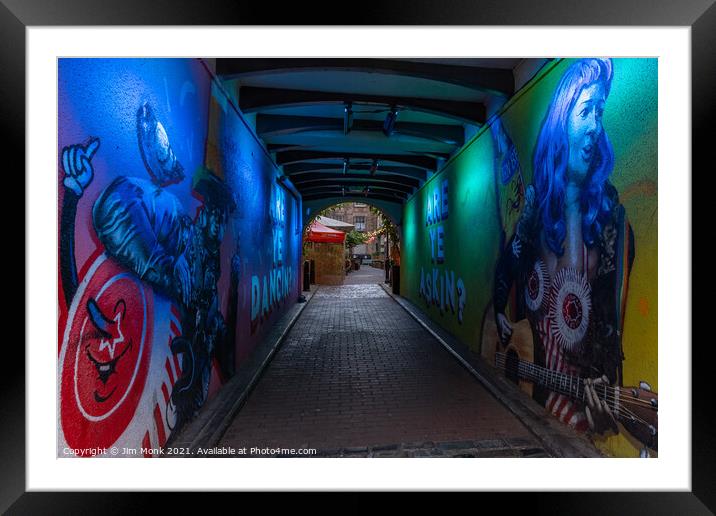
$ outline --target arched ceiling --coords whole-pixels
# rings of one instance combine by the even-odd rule
[[[215,70],[226,88],[238,99],[239,108],[252,121],[258,136],[306,203],[320,205],[329,200],[365,199],[396,207],[396,211],[447,159],[465,144],[466,134],[471,135],[525,83],[547,60],[543,59],[472,59],[256,58],[218,58]]]

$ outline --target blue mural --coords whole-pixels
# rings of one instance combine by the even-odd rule
[[[60,60],[58,181],[60,185],[60,334],[58,367],[60,448],[81,449],[114,446],[148,455],[171,442],[204,405],[233,374],[280,313],[299,296],[294,271],[298,262],[298,239],[293,235],[290,214],[300,213],[276,181],[277,171],[200,60],[64,59]],[[265,267],[271,280],[265,295],[271,296],[271,313],[262,312],[262,331],[251,325],[252,270]],[[253,188],[258,195],[248,204],[245,195]],[[230,125],[231,133],[216,133],[215,128]]]

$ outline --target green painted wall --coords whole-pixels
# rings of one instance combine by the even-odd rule
[[[490,128],[492,120],[419,191],[404,206],[401,279],[401,294],[422,308],[433,319],[477,353],[481,352],[482,324],[492,300],[494,268],[500,252],[502,226],[509,241],[522,205],[511,215],[507,214],[506,204],[514,185],[502,186],[494,164],[497,152]],[[634,232],[636,256],[629,282],[623,333],[624,363],[624,385],[633,385],[646,379],[657,392],[657,150],[658,64],[656,59],[614,59],[611,92],[605,106],[603,126],[613,146],[616,161],[609,181],[616,187]],[[514,144],[521,168],[524,185],[531,185],[533,153],[542,123],[557,85],[564,72],[575,59],[564,59],[551,62],[498,113],[499,120]],[[454,271],[456,285],[460,278],[464,285],[464,304],[461,323],[457,307],[453,310],[448,302],[429,303],[421,286],[421,271],[425,288],[426,276],[434,271],[441,276]],[[615,456],[636,456],[639,452],[634,442],[623,431],[617,436],[597,440],[598,447]],[[427,223],[429,200],[446,179],[448,183],[448,218],[431,224]],[[432,261],[430,230],[436,231],[441,225],[444,236],[444,264]]]

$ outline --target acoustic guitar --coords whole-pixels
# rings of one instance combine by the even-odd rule
[[[493,362],[489,357],[490,352],[494,357],[494,363],[497,368],[505,373],[506,377],[519,385],[521,389],[531,395],[535,384],[578,401],[586,404],[586,395],[584,378],[559,372],[534,364],[534,348],[532,334],[529,322],[525,319],[512,324],[513,332],[508,345],[502,349],[494,318],[490,308],[483,325],[483,347],[482,354],[489,362]],[[647,447],[658,451],[658,394],[652,391],[647,382],[640,382],[639,387],[632,387],[601,385],[593,386],[598,398],[606,401],[612,413],[628,432]]]
[[[528,319],[523,319],[516,323],[512,323],[513,333],[507,346],[503,347],[500,339],[492,308],[488,308],[483,325],[481,354],[488,363],[493,363],[497,352],[502,351],[530,363],[534,363],[534,348],[532,331]],[[511,378],[518,384],[519,388],[525,392],[531,397],[533,394],[533,383],[527,378]]]

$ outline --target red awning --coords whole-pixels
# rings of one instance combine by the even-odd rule
[[[345,237],[345,232],[334,230],[316,221],[314,221],[310,226],[307,240],[311,242],[326,243],[344,243]]]

